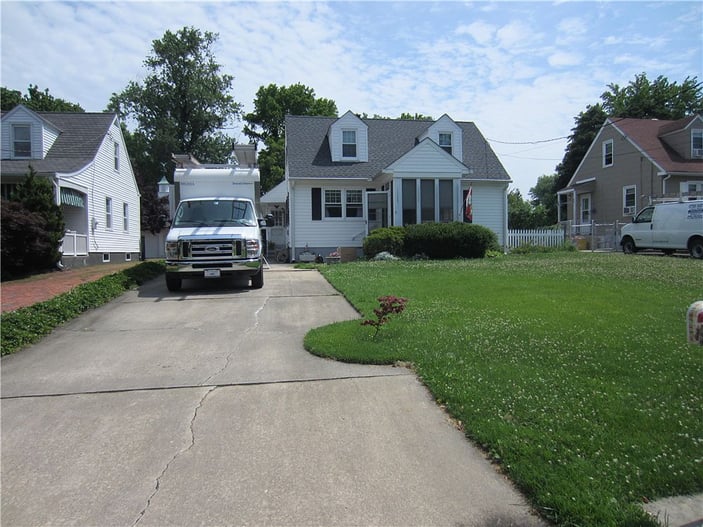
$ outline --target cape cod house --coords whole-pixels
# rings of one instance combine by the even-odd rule
[[[583,226],[594,221],[600,223],[629,222],[640,209],[657,201],[702,198],[703,194],[703,118],[699,115],[693,115],[677,121],[649,119],[607,118],[567,186],[558,192],[559,204],[559,220]]]
[[[14,187],[24,179],[32,167],[39,176],[49,178],[55,189],[56,202],[62,209],[66,230],[61,248],[63,265],[67,267],[136,260],[140,255],[140,208],[139,193],[126,148],[117,115],[110,113],[36,112],[21,104],[2,114],[1,123],[2,136],[0,175],[2,197],[8,198]]]
[[[324,256],[339,251],[343,259],[352,259],[362,254],[363,240],[374,228],[428,222],[470,221],[486,226],[495,232],[501,245],[507,240],[507,191],[511,178],[473,122],[456,122],[446,115],[435,121],[376,119],[360,118],[350,111],[339,117],[286,116],[286,145],[285,190],[277,188],[278,201],[269,206],[288,206],[287,244],[292,252],[291,259],[298,260],[311,254]]]

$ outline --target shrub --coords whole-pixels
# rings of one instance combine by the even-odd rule
[[[387,252],[393,255],[402,255],[404,251],[404,245],[405,231],[404,227],[396,226],[382,228],[376,229],[369,234],[364,240],[363,248],[366,258],[372,258],[382,252]]]
[[[405,240],[405,253],[409,255],[424,254],[433,259],[470,258],[483,258],[489,250],[496,251],[500,250],[495,233],[486,227],[479,225],[453,222],[451,223],[431,223],[411,225],[406,227]]]
[[[9,201],[3,200],[1,208],[2,214],[1,224],[2,238],[2,275],[4,279],[43,270],[50,268],[60,260],[59,243],[64,234],[64,223],[61,209],[55,202],[54,188],[48,179],[37,175],[31,167],[23,182],[17,186]]]

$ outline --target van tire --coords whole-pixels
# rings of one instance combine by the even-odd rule
[[[637,249],[633,239],[627,235],[621,242],[623,253],[628,254],[633,254],[637,252]]]
[[[180,277],[172,276],[167,273],[165,277],[167,289],[172,292],[177,292],[181,290],[182,284],[182,280]]]
[[[688,246],[691,257],[698,259],[703,259],[703,238],[699,237],[693,237],[689,242]]]
[[[261,289],[264,284],[264,280],[263,265],[257,273],[251,276],[251,288],[256,289]]]

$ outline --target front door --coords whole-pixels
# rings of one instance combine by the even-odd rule
[[[366,233],[367,235],[375,229],[389,226],[390,222],[389,191],[367,191],[366,195],[364,215],[366,219]]]

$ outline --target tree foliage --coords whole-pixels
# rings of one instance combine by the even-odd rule
[[[48,89],[40,90],[38,85],[29,85],[26,96],[17,90],[12,90],[5,87],[0,87],[0,100],[2,111],[8,111],[21,104],[34,111],[78,112],[84,112],[84,109],[78,104],[69,102],[63,99],[53,97],[50,93]]]
[[[508,225],[509,229],[532,229],[554,225],[556,222],[556,218],[552,219],[551,213],[537,198],[532,202],[525,200],[518,189],[513,189],[508,194]],[[543,176],[539,179],[548,178],[552,176]],[[534,187],[530,192],[532,193],[535,189]],[[554,210],[554,216],[556,216],[556,210]]]
[[[112,95],[109,108],[135,125],[132,133],[124,126],[125,138],[142,196],[142,226],[152,231],[164,222],[166,212],[155,197],[155,189],[159,180],[173,172],[172,153],[190,153],[203,162],[219,163],[226,162],[231,154],[233,140],[221,131],[239,119],[241,106],[231,95],[233,76],[222,72],[212,50],[219,35],[191,27],[185,27],[175,32],[166,31],[162,38],[153,41],[151,52],[143,62],[149,73],[142,82],[131,81],[121,93]]]
[[[589,106],[575,118],[575,126],[572,130],[562,162],[556,168],[557,178],[555,192],[567,185],[607,117],[676,120],[703,111],[703,83],[697,81],[697,77],[688,77],[680,84],[673,82],[662,76],[657,77],[654,81],[650,81],[645,73],[640,73],[624,87],[614,84],[608,84],[608,90],[601,95],[601,102]]]
[[[7,279],[48,269],[55,265],[60,259],[59,244],[64,235],[64,224],[62,211],[55,201],[54,188],[48,179],[37,175],[32,167],[23,182],[19,184],[9,201],[3,199],[0,211],[2,215],[1,228],[2,278]]]
[[[313,89],[298,83],[287,87],[271,84],[259,87],[254,102],[254,111],[245,115],[244,119],[247,123],[243,131],[254,142],[263,142],[265,146],[259,153],[259,165],[261,177],[261,187],[264,192],[269,190],[283,180],[285,162],[284,155],[285,119],[286,115],[304,115],[337,117],[337,107],[335,102],[329,99],[317,98]]]

